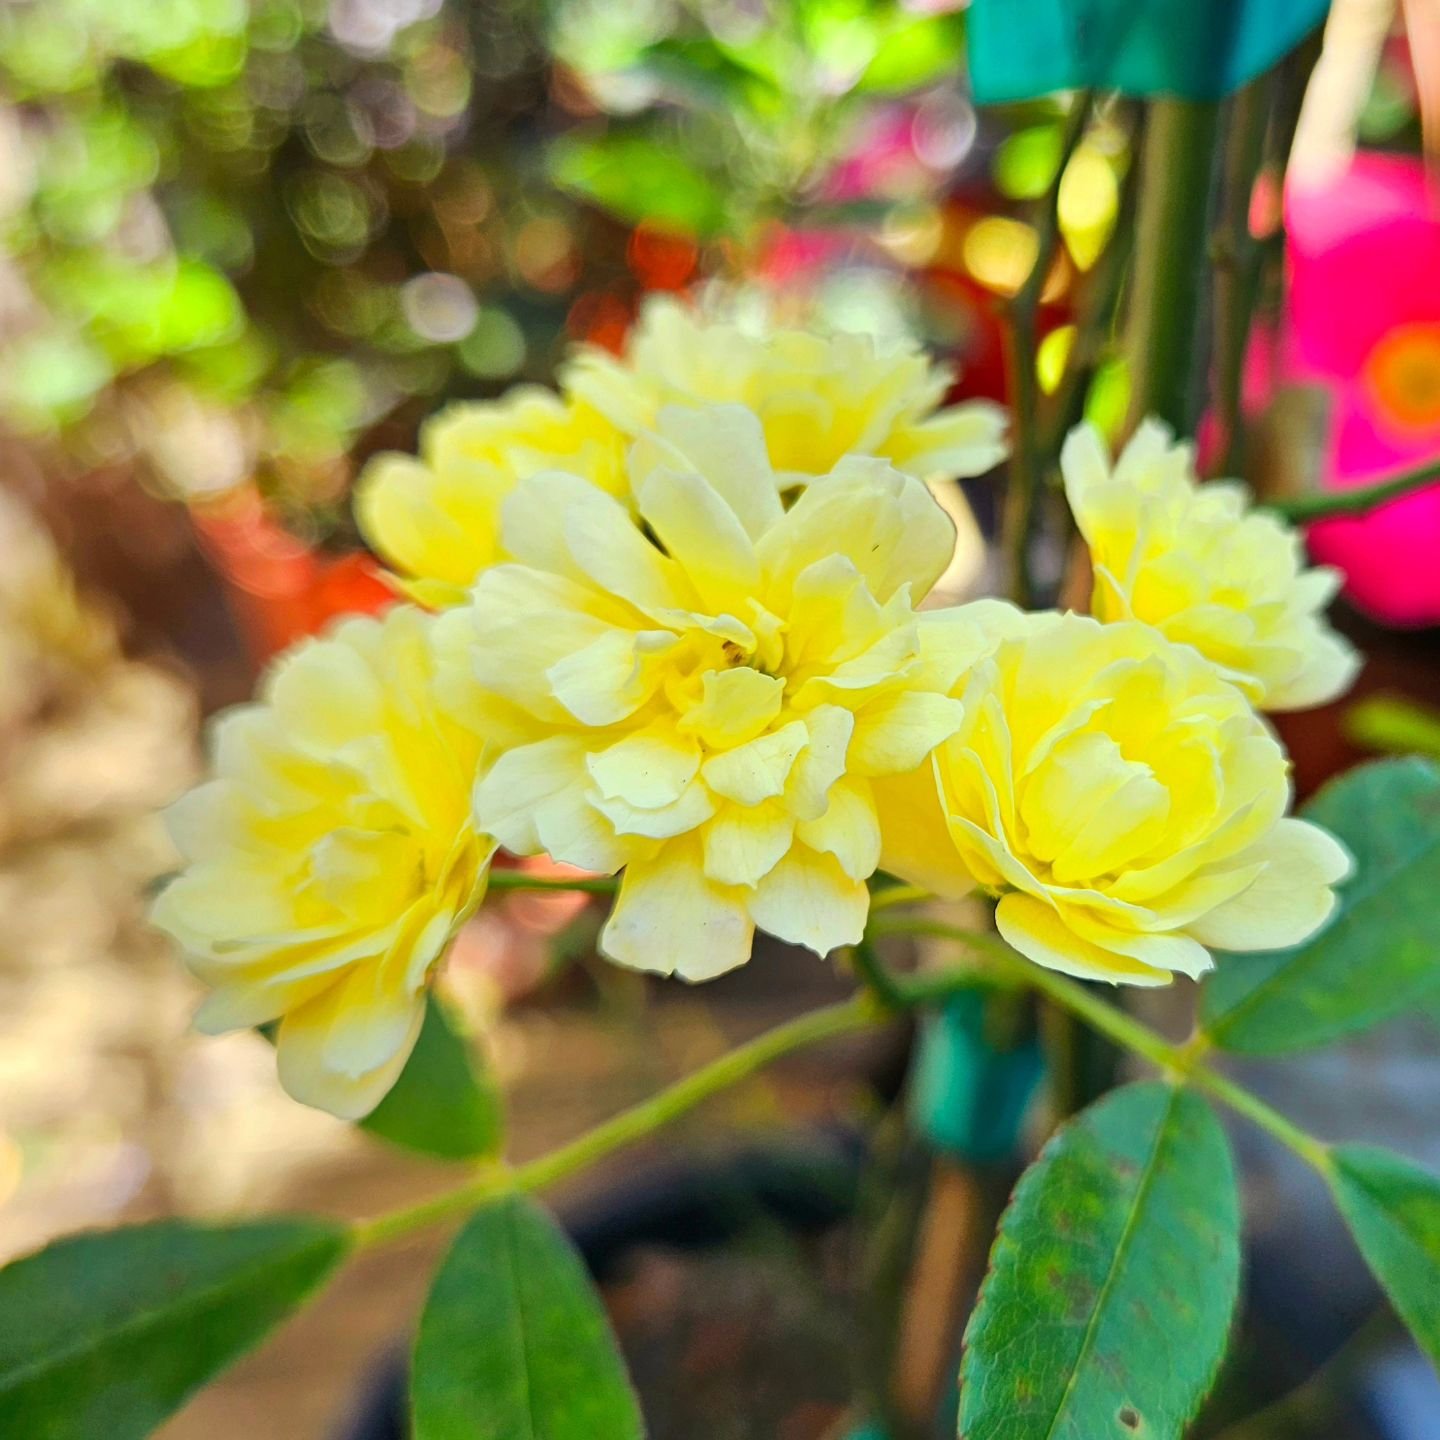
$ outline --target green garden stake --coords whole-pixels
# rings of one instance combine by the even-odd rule
[[[1039,1044],[1033,1036],[1022,1037],[1013,1048],[998,1048],[989,1032],[989,1008],[995,1001],[981,991],[961,991],[926,1023],[920,1039],[910,1100],[912,1122],[936,1149],[963,1161],[977,1164],[1001,1160],[1015,1151],[1023,1118],[1043,1073],[1044,1063]]]
[[[1234,92],[1271,67],[1323,21],[1329,0],[974,0],[968,13],[969,64],[975,98],[980,103],[1014,102],[1068,89],[1116,89],[1134,96],[1167,95],[1210,101]]]

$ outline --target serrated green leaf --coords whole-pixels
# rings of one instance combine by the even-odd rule
[[[402,1147],[444,1159],[473,1159],[497,1153],[503,1138],[503,1107],[491,1077],[476,1067],[464,1038],[455,1030],[442,1005],[432,994],[418,1041],[398,1081],[378,1107],[359,1124],[367,1132]]]
[[[413,1440],[643,1440],[643,1421],[602,1307],[578,1254],[544,1211],[524,1196],[512,1195],[480,1211],[459,1235],[436,1277],[418,1329],[412,1378]]]
[[[966,1440],[1176,1440],[1199,1407],[1222,1358],[1239,1284],[1239,1207],[1233,1163],[1224,1133],[1209,1106],[1190,1092],[1155,1081],[1115,1091],[1062,1129],[1022,1179],[1002,1223],[980,1302],[968,1328],[961,1377],[960,1435]]]
[[[0,1435],[35,1440],[135,1440],[148,1435],[194,1391],[245,1352],[303,1302],[336,1266],[349,1246],[347,1230],[316,1219],[287,1219],[232,1226],[211,1226],[172,1221],[65,1238],[0,1270]]]
[[[1302,945],[1286,950],[1224,956],[1204,987],[1201,1010],[1203,1027],[1216,1043],[1236,1053],[1278,1054],[1316,1046],[1364,1029],[1411,1006],[1440,987],[1440,907],[1434,902],[1440,890],[1440,768],[1428,760],[1411,757],[1371,763],[1350,771],[1324,788],[1303,811],[1306,817],[1334,833],[1354,854],[1357,870],[1341,887],[1336,911],[1322,932]]]
[[[1369,1266],[1427,1356],[1440,1370],[1440,1178],[1385,1149],[1356,1145],[1335,1148],[1329,1178],[1336,1202]]]
[[[551,147],[549,166],[555,183],[596,203],[629,223],[646,221],[704,239],[718,233],[726,224],[727,206],[722,190],[696,168],[692,160],[664,142],[641,133],[607,133],[565,136]]]

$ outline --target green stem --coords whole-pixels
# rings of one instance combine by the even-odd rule
[[[492,869],[488,879],[488,890],[493,891],[553,891],[608,895],[616,893],[619,882],[615,876],[582,876],[568,877],[542,876],[515,869]]]
[[[1263,248],[1250,234],[1250,204],[1263,153],[1271,95],[1271,76],[1259,77],[1235,95],[1229,105],[1223,191],[1224,215],[1215,237],[1215,414],[1220,434],[1221,474],[1237,474],[1245,442],[1241,399],[1244,362],[1260,282]]]
[[[1325,1145],[1253,1094],[1224,1075],[1206,1066],[1192,1061],[1184,1072],[1198,1087],[1204,1089],[1231,1109],[1266,1131],[1323,1174],[1329,1173],[1332,1167],[1329,1150]]]
[[[1029,558],[1037,525],[1041,478],[1038,427],[1037,322],[1040,300],[1060,247],[1059,194],[1065,171],[1084,134],[1091,110],[1091,96],[1087,91],[1076,97],[1066,120],[1057,167],[1038,220],[1036,258],[1027,277],[1008,305],[1007,377],[1013,415],[1012,450],[1003,522],[1002,545],[1007,559],[1010,597],[1023,606],[1033,605],[1035,588]]]
[[[1152,1063],[1161,1070],[1195,1084],[1273,1136],[1323,1173],[1330,1167],[1327,1147],[1242,1087],[1203,1063],[1204,1043],[1177,1046],[1115,1006],[1097,997],[1078,982],[1023,959],[997,938],[927,921],[923,927],[900,919],[877,921],[876,933],[920,933],[952,939],[982,953],[993,976],[1034,989],[1086,1022],[1091,1028]]]
[[[384,1243],[459,1216],[511,1192],[541,1190],[658,1131],[718,1093],[750,1077],[795,1049],[885,1023],[891,1012],[868,992],[841,1003],[805,1014],[760,1035],[643,1102],[609,1119],[558,1149],[515,1168],[494,1161],[463,1184],[443,1194],[355,1225],[354,1238],[358,1247]],[[1168,1073],[1187,1080],[1263,1128],[1323,1173],[1330,1165],[1327,1148],[1248,1091],[1203,1064],[1203,1042],[1178,1047],[1074,981],[1026,961],[995,936],[916,917],[892,917],[875,922],[874,933],[926,934],[955,941],[984,957],[984,964],[915,978],[888,978],[895,1004],[908,1008],[942,1001],[960,989],[1001,982],[1038,991],[1103,1034]]]
[[[921,886],[909,884],[894,884],[873,893],[870,903],[871,913],[896,906],[928,900],[935,898],[932,892]]]
[[[513,1169],[494,1164],[451,1191],[357,1225],[356,1243],[363,1246],[391,1241],[456,1216],[467,1215],[488,1202],[512,1192],[541,1190],[670,1124],[712,1096],[743,1081],[790,1052],[819,1041],[862,1030],[883,1022],[888,1014],[869,994],[805,1014],[761,1034],[645,1101],[618,1114],[556,1150]]]
[[[492,891],[578,892],[599,895],[614,895],[619,887],[619,876],[544,876],[517,869],[491,869],[487,887]],[[870,907],[876,910],[932,898],[932,893],[923,887],[907,884],[892,884],[874,893]]]
[[[984,931],[971,931],[923,915],[888,917],[877,920],[872,928],[875,934],[902,934],[962,941],[976,953],[1002,963],[1015,954],[998,936]],[[902,986],[912,1003],[924,1003],[932,997],[927,987],[945,984],[949,977],[947,971],[923,976]]]
[[[1191,433],[1192,383],[1208,236],[1208,219],[1218,113],[1216,104],[1158,97],[1149,104],[1140,162],[1137,235],[1126,339],[1132,389],[1128,426],[1131,430],[1146,416],[1157,416],[1183,434]]]
[[[1041,1005],[1039,1032],[1047,1063],[1054,1116],[1061,1121],[1079,1112],[1113,1084],[1113,1077],[1100,1078],[1101,1068],[1114,1071],[1115,1048],[1090,1030],[1072,1013],[1053,1003]]]
[[[885,1008],[893,1010],[903,1007],[905,1000],[897,985],[897,981],[882,964],[868,929],[858,943],[851,947],[851,952],[854,969],[874,996]]]
[[[1328,517],[1363,514],[1401,496],[1440,482],[1440,460],[1387,480],[1363,487],[1261,502],[1263,507],[1295,523],[1304,523]]]

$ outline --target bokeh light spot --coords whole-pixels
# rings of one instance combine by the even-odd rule
[[[1043,393],[1052,394],[1057,390],[1063,378],[1076,337],[1076,326],[1064,325],[1054,329],[1044,336],[1037,347],[1036,362],[1037,379]]]
[[[478,311],[469,334],[458,348],[459,358],[467,371],[478,378],[500,380],[515,374],[525,362],[527,346],[523,330],[508,312],[498,307],[486,307]]]
[[[1067,166],[1059,188],[1057,211],[1060,227],[1071,255],[1079,269],[1088,269],[1104,250],[1118,214],[1119,190],[1117,178],[1110,162],[1094,149],[1082,144]]]
[[[1033,228],[1021,221],[1001,216],[987,216],[969,227],[962,244],[962,258],[966,270],[981,284],[1002,294],[1014,294],[1024,282],[1034,265],[1038,255],[1038,240]]]
[[[410,279],[401,289],[402,310],[409,325],[420,337],[439,343],[457,342],[471,333],[479,316],[479,306],[469,286],[456,275],[432,272]]]

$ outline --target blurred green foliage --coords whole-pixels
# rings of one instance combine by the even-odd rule
[[[553,32],[554,53],[578,74],[597,105],[629,121],[566,137],[552,151],[552,171],[558,183],[629,221],[645,220],[702,237],[724,233],[744,239],[758,220],[792,215],[827,199],[827,180],[881,106],[943,82],[959,95],[964,28],[957,6],[908,7],[899,0],[721,0],[704,4],[657,0],[621,6],[598,0],[559,0]]]
[[[79,466],[129,464],[170,492],[196,498],[255,477],[291,518],[318,519],[317,535],[336,517],[360,432],[412,398],[425,409],[451,391],[546,374],[581,267],[575,213],[545,180],[537,158],[546,99],[539,12],[523,0],[12,0],[0,12],[0,424]]]
[[[253,480],[300,538],[349,540],[346,494],[357,461],[374,448],[412,443],[415,422],[454,394],[494,393],[519,379],[548,380],[561,346],[574,337],[618,344],[640,288],[681,286],[715,271],[780,285],[805,266],[808,284],[832,266],[849,323],[914,326],[939,343],[989,344],[983,307],[1005,280],[973,270],[964,241],[977,204],[941,208],[958,175],[1023,215],[1051,183],[1059,156],[1059,112],[1049,101],[981,121],[965,94],[963,11],[948,0],[481,0],[13,0],[0,6],[0,425],[67,468],[121,468],[182,499],[202,499]],[[1125,155],[1120,147],[1076,156],[1062,201],[1062,226],[1080,269],[1108,236]],[[912,313],[900,276],[929,269],[952,280],[934,314]],[[802,237],[789,259],[770,264],[785,234]]]

